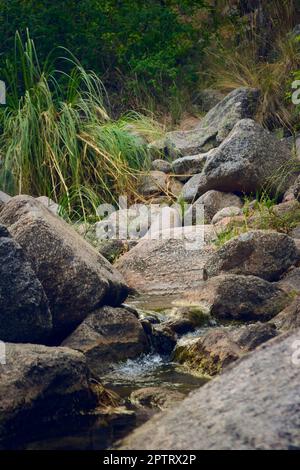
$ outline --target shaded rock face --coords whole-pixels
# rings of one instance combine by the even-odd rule
[[[185,201],[192,201],[211,189],[229,192],[254,193],[267,185],[276,194],[283,194],[287,189],[290,182],[288,178],[282,178],[282,169],[291,159],[291,152],[287,145],[277,140],[272,134],[250,119],[245,119],[238,122],[228,136],[217,149],[210,153],[201,173],[192,177],[184,186],[182,195]]]
[[[167,356],[171,354],[176,344],[177,338],[176,334],[172,328],[170,328],[168,324],[159,324],[157,325],[153,325],[151,329],[150,336],[151,345],[153,350],[159,354]]]
[[[243,326],[232,332],[230,334],[232,340],[239,345],[240,348],[244,351],[251,351],[255,349],[262,344],[276,337],[278,333],[277,332],[276,327],[274,323],[266,323],[256,322],[258,323]]]
[[[278,283],[279,286],[288,292],[292,292],[296,293],[300,296],[300,268],[298,267],[292,267],[292,268],[288,270]]]
[[[135,405],[140,407],[153,408],[161,410],[169,409],[175,406],[185,398],[185,395],[179,391],[168,389],[161,387],[146,387],[133,392],[130,397],[131,402]]]
[[[195,229],[195,227],[174,228],[170,238],[170,233],[158,232],[156,239],[143,239],[130,251],[118,259],[115,265],[124,277],[129,287],[141,293],[177,295],[186,290],[195,288],[201,286],[203,281],[203,267],[209,255],[213,249],[209,244],[215,237],[215,233],[213,227],[203,226]]]
[[[207,156],[203,154],[198,154],[200,155],[187,156],[177,159],[173,162],[171,167],[172,171],[180,181],[185,182],[192,176],[201,172],[204,166],[207,159]]]
[[[89,315],[86,319],[63,343],[63,345],[82,352],[86,357],[88,364],[92,371],[98,374],[107,371],[113,364],[123,360],[135,358],[143,353],[149,352],[150,349],[149,342],[141,324],[135,315],[130,311],[125,308],[118,308],[104,307]]]
[[[182,298],[201,305],[210,312],[210,314],[220,319],[229,319],[245,321],[266,321],[272,318],[287,306],[291,302],[291,298],[281,289],[274,284],[254,276],[245,276],[239,275],[227,274],[214,277],[205,283],[202,290],[191,292],[186,292]]]
[[[112,267],[108,261],[99,254],[70,227],[62,220],[54,215],[41,203],[28,196],[17,196],[8,203],[2,211],[0,221],[8,226],[11,233],[23,249],[45,291],[48,298],[53,318],[54,330],[65,334],[76,326],[93,310],[103,304],[120,305],[128,294],[128,289],[122,278]]]
[[[154,171],[157,171],[162,172],[167,174],[172,172],[172,168],[171,163],[168,162],[168,161],[161,159],[156,159],[158,160],[154,160],[151,165],[151,169]]]
[[[159,415],[138,429],[123,442],[122,449],[165,450],[214,450],[233,449],[237,450],[280,449],[295,449],[300,447],[299,381],[299,367],[292,362],[292,356],[295,351],[293,345],[299,338],[299,331],[290,337],[283,336],[275,339],[238,362],[238,364],[226,371],[219,377],[192,394],[174,409],[163,415]]]
[[[199,338],[190,340],[178,345],[174,353],[174,358],[180,362],[199,372],[212,376],[216,375],[229,365],[244,355],[245,353],[255,349],[260,345],[276,337],[277,333],[275,325],[270,323],[258,323],[246,325],[234,330],[219,328],[213,329]]]
[[[293,239],[284,234],[269,231],[251,231],[242,234],[225,243],[219,250],[212,255],[205,265],[205,273],[209,277],[227,273],[249,275],[257,276],[269,281],[275,281],[279,279],[282,274],[298,261],[298,251]]]
[[[205,193],[198,199],[194,203],[188,210],[186,216],[188,220],[192,220],[191,214],[193,214],[193,218],[194,220],[196,209],[201,206],[204,206],[204,218],[206,223],[210,223],[215,215],[222,209],[230,206],[234,206],[238,208],[241,208],[243,204],[240,198],[234,194],[230,193],[226,193],[219,191],[214,190],[210,190]]]
[[[176,131],[168,133],[165,140],[159,143],[159,148],[162,148],[168,154],[173,157],[193,155],[206,152],[219,145],[227,136],[239,120],[247,118],[253,118],[257,109],[259,98],[259,91],[254,89],[246,88],[240,88],[232,92],[228,95],[212,109],[208,113],[195,129],[188,131]]]
[[[6,228],[0,225],[0,340],[4,341],[19,342],[31,342],[42,343],[46,340],[50,333],[52,328],[52,317],[50,312],[47,298],[43,288],[40,282],[37,278],[30,264],[25,257],[22,249],[18,243],[12,238]]]
[[[174,358],[178,361],[201,373],[213,376],[219,373],[224,368],[241,357],[242,351],[236,343],[231,338],[229,333],[224,329],[214,329],[205,335],[192,342],[193,343],[177,347],[174,354]]]
[[[205,89],[200,92],[198,99],[202,111],[207,112],[209,111],[219,103],[225,98],[224,94],[217,90],[211,89]]]
[[[49,426],[60,419],[94,407],[96,403],[95,397],[90,390],[88,380],[88,371],[84,356],[80,353],[67,348],[52,348],[30,344],[22,345],[6,343],[6,365],[0,365],[0,440],[33,432],[38,433],[40,426]]]
[[[167,191],[168,177],[164,172],[160,171],[150,171],[149,174],[142,177],[139,187],[139,193],[145,196],[149,196],[166,192]]]

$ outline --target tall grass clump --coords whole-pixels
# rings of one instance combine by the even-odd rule
[[[145,143],[134,133],[129,130],[127,120],[114,121],[110,119],[105,105],[107,98],[101,80],[92,72],[88,72],[68,53],[67,57],[58,59],[60,66],[64,71],[55,70],[51,61],[47,60],[42,68],[39,62],[34,44],[28,35],[24,44],[19,34],[16,35],[14,60],[7,61],[3,71],[8,87],[8,104],[0,113],[0,150],[2,157],[0,172],[0,185],[7,191],[13,194],[47,195],[63,206],[64,210],[70,218],[87,217],[94,214],[100,202],[115,202],[119,195],[127,194],[128,198],[135,198],[138,174],[147,164],[148,156]],[[129,121],[138,126],[139,115]]]
[[[264,12],[266,24],[259,24],[257,14],[249,15],[247,21],[243,20],[239,25],[231,25],[232,29],[221,35],[208,55],[209,59],[208,65],[210,85],[225,92],[229,92],[238,87],[252,87],[261,90],[261,102],[257,118],[262,124],[270,128],[281,126],[285,127],[292,131],[295,120],[294,108],[288,95],[293,71],[300,67],[300,38],[291,33],[295,24],[295,0],[264,2]]]

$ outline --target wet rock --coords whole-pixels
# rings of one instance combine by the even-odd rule
[[[142,407],[151,408],[162,410],[170,409],[171,408],[180,402],[185,398],[184,394],[178,391],[161,387],[147,387],[135,391],[130,395],[130,400],[134,405]]]
[[[11,233],[23,249],[45,291],[49,301],[55,332],[66,334],[83,321],[90,312],[101,304],[118,305],[122,303],[128,294],[128,289],[121,276],[110,264],[107,260],[95,251],[91,245],[84,240],[67,224],[60,218],[56,216],[41,203],[28,196],[19,196],[12,199],[5,207],[1,213],[0,221],[8,226]]]
[[[282,178],[282,169],[285,164],[289,164],[291,160],[291,152],[289,148],[261,126],[250,119],[246,119],[238,122],[228,136],[217,149],[210,153],[201,173],[192,177],[184,186],[182,196],[186,202],[191,202],[211,189],[228,192],[254,193],[263,189],[268,186],[270,192],[277,194],[283,194],[290,185],[290,178]]]
[[[225,193],[220,191],[210,190],[197,199],[192,206],[187,210],[186,218],[192,220],[192,215],[194,220],[196,215],[196,223],[197,219],[196,213],[199,211],[201,217],[200,207],[204,207],[204,215],[205,223],[210,223],[215,215],[222,209],[230,206],[234,206],[238,208],[241,208],[243,204],[239,197],[231,193]]]
[[[193,322],[187,319],[183,318],[179,318],[175,319],[166,321],[164,325],[166,325],[168,329],[169,329],[177,335],[180,336],[184,335],[195,330],[195,326]]]
[[[89,375],[84,356],[78,352],[65,348],[51,348],[39,345],[25,344],[16,345],[9,343],[5,344],[6,351],[6,364],[0,365],[0,439],[6,439],[16,436],[22,436],[33,433],[38,435],[42,426],[47,428],[52,424],[59,425],[59,421],[83,412],[92,408],[96,405],[96,398],[89,387]]]
[[[162,172],[168,174],[172,172],[172,167],[171,163],[165,160],[159,159],[155,160],[154,160],[151,165],[151,169],[154,171]]]
[[[232,92],[228,95],[210,111],[201,121],[197,127],[192,130],[186,131],[176,131],[167,133],[166,138],[157,144],[158,148],[175,159],[181,156],[195,155],[200,153],[204,153],[219,145],[225,139],[236,123],[242,119],[254,117],[257,108],[259,97],[259,91],[254,89],[246,88],[240,88]]]
[[[170,295],[174,294],[178,295],[188,289],[196,288],[201,286],[203,282],[203,268],[206,260],[213,249],[210,244],[216,237],[213,227],[209,226],[202,226],[198,227],[185,227],[175,228],[171,234],[167,231],[158,232],[155,239],[143,239],[130,251],[118,259],[115,265],[118,270],[122,273],[126,281],[131,288],[143,293],[148,293],[152,295]]]
[[[158,415],[138,429],[123,442],[122,449],[165,450],[219,450],[224,449],[247,450],[296,449],[300,447],[299,420],[299,368],[290,360],[295,351],[293,346],[299,338],[299,331],[290,337],[283,336],[279,337],[250,354],[228,369],[217,379],[210,382],[191,395],[174,409],[163,415]]]
[[[291,302],[291,298],[281,289],[275,284],[254,276],[245,276],[239,275],[227,274],[214,277],[205,283],[201,290],[186,292],[182,295],[182,299],[194,304],[196,303],[213,316],[220,319],[230,319],[244,321],[267,321],[275,316]]]
[[[175,360],[188,366],[192,369],[203,374],[207,374],[213,376],[219,373],[223,369],[236,360],[241,357],[243,353],[239,346],[232,340],[229,333],[224,329],[213,329],[203,336],[185,344],[177,346],[174,355]]]
[[[239,207],[233,206],[229,206],[231,207],[226,207],[217,212],[214,216],[212,220],[212,224],[216,224],[220,222],[225,218],[226,219],[238,216],[242,216],[243,212],[242,211]]]
[[[172,171],[176,176],[177,179],[183,182],[185,182],[192,176],[201,172],[207,159],[207,156],[203,154],[198,154],[200,155],[187,156],[177,159],[172,163]]]
[[[275,281],[279,279],[282,274],[298,261],[298,251],[293,239],[284,234],[268,231],[249,231],[238,236],[228,241],[216,252],[208,259],[204,267],[206,275],[210,277],[226,273],[249,275],[257,276],[269,281]]]
[[[166,324],[152,325],[152,334],[150,339],[153,349],[159,354],[165,355],[169,355],[173,350],[176,344],[177,339],[176,335],[172,329]]]
[[[48,300],[41,284],[37,278],[21,247],[11,236],[8,231],[4,226],[0,225],[0,340],[4,341],[23,342],[31,342],[42,343],[46,341],[52,329],[52,317],[49,308]]]
[[[87,317],[71,335],[63,342],[63,346],[78,350],[86,356],[87,362],[91,370],[97,374],[100,374],[108,370],[116,363],[128,359],[133,359],[144,353],[149,352],[150,346],[142,325],[134,314],[125,308],[119,308],[103,307]]]

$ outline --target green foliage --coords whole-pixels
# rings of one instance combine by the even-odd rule
[[[16,30],[24,34],[27,28],[38,46],[39,59],[43,62],[51,51],[60,45],[71,51],[80,61],[85,68],[92,69],[99,75],[110,90],[119,92],[125,87],[127,101],[137,83],[145,83],[147,90],[159,96],[172,95],[177,88],[176,82],[187,86],[196,81],[198,65],[208,38],[208,30],[197,27],[191,19],[195,11],[207,10],[202,0],[152,0],[148,2],[137,0],[65,0],[63,4],[60,0],[0,0],[0,32],[2,43],[2,51],[5,56],[13,51],[14,37]],[[67,64],[63,63],[60,68]]]
[[[62,90],[59,84],[61,72],[50,73],[49,68],[42,68],[39,64],[34,44],[28,37],[24,46],[19,35],[16,35],[15,60],[7,62],[6,75],[10,77],[11,99],[8,106],[1,111],[0,118],[2,133],[0,140],[1,154],[5,156],[0,173],[0,186],[11,193],[25,193],[37,196],[45,194],[64,206],[64,211],[72,218],[86,217],[96,214],[96,209],[100,202],[109,202],[126,193],[130,197],[134,197],[137,175],[144,166],[148,156],[145,145],[132,133],[127,130],[127,120],[112,121],[109,117],[104,104],[105,93],[102,83],[94,73],[87,73],[81,65],[69,58],[62,60],[73,67],[70,74],[63,74],[65,86]],[[129,122],[138,122],[138,115]]]

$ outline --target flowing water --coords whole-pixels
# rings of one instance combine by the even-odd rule
[[[208,379],[202,376],[193,374],[183,366],[172,361],[169,357],[160,355],[156,353],[152,353],[133,360],[128,360],[117,365],[105,375],[101,377],[101,383],[108,389],[117,394],[123,399],[123,407],[115,409],[106,417],[102,414],[98,417],[93,415],[83,419],[76,419],[59,424],[59,429],[44,431],[40,438],[30,442],[21,442],[7,443],[6,448],[37,450],[99,450],[111,448],[117,440],[124,436],[151,417],[158,410],[137,408],[130,403],[129,398],[132,392],[147,387],[159,387],[178,391],[186,395],[193,390],[198,388],[205,384]],[[164,311],[172,306],[173,299],[161,299],[134,299],[130,305],[156,315],[160,316],[160,321],[166,319]],[[190,341],[193,337],[197,337],[207,331],[207,326],[180,338],[178,342]]]

